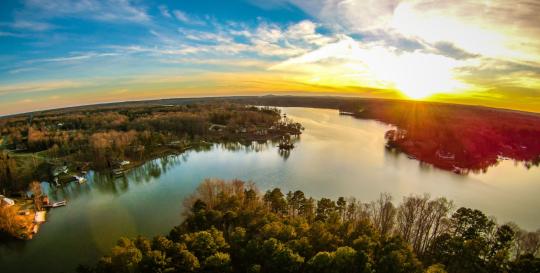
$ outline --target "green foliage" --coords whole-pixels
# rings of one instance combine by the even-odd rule
[[[383,221],[414,219],[407,216],[406,211],[414,211],[413,207],[397,209],[402,211],[402,218],[382,217],[393,204],[388,204],[388,195],[381,195],[380,201],[365,204],[340,198],[336,202],[326,198],[316,201],[305,197],[301,191],[289,192],[286,196],[278,189],[273,189],[260,196],[252,184],[246,184],[238,180],[227,183],[219,180],[207,180],[202,183],[194,195],[186,200],[187,216],[183,223],[172,229],[167,237],[157,236],[151,241],[142,237],[132,240],[121,238],[108,257],[104,257],[93,267],[80,267],[79,272],[244,272],[262,273],[287,272],[326,273],[418,273],[539,272],[540,260],[529,254],[510,261],[510,252],[514,237],[514,230],[507,225],[498,226],[479,211],[463,208],[459,209],[449,218],[442,217],[434,226],[442,225],[441,232],[425,231],[425,220],[421,226],[412,226],[394,222],[381,225]],[[409,241],[403,238],[403,231],[419,234],[423,233],[435,238],[416,241],[423,236],[415,236],[416,243],[426,245],[427,252],[418,257]]]
[[[134,162],[198,147],[201,142],[247,143],[277,139],[290,134],[301,134],[299,123],[282,123],[279,109],[267,107],[261,108],[223,102],[194,103],[187,105],[171,105],[165,106],[142,104],[135,104],[111,106],[94,106],[87,108],[62,109],[37,113],[33,113],[31,119],[24,115],[0,118],[0,192],[24,190],[31,179],[48,180],[53,179],[49,163],[70,162],[70,169],[89,167],[93,169],[112,169],[120,167],[119,162],[129,160]],[[20,152],[28,152],[26,157]]]

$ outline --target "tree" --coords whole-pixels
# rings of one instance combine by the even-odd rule
[[[336,206],[335,202],[327,198],[323,198],[317,202],[316,216],[315,220],[325,221],[329,219],[330,215],[335,211],[336,207]]]
[[[345,214],[347,205],[347,203],[344,197],[339,197],[336,203],[338,212],[339,212],[340,218],[343,219],[345,218]]]
[[[423,272],[428,273],[447,273],[444,268],[444,265],[440,264],[435,264],[430,266]]]
[[[373,222],[378,231],[383,235],[389,234],[393,229],[395,223],[394,219],[396,215],[396,210],[394,206],[391,202],[392,198],[388,193],[384,193],[380,195],[378,200],[370,204],[371,216]]]
[[[142,254],[140,250],[136,248],[132,241],[126,238],[121,238],[117,243],[117,244],[112,250],[111,263],[111,267],[114,271],[119,272],[136,272],[136,267],[137,269],[139,263],[142,259]]]
[[[330,273],[334,272],[333,263],[334,265],[334,257],[333,253],[328,252],[324,251],[325,252],[319,252],[314,256],[307,262],[308,270],[309,272],[326,273]]]
[[[267,191],[263,199],[274,213],[284,213],[286,212],[287,204],[284,198],[283,194],[279,188],[276,188],[271,191]]]
[[[157,250],[153,250],[146,253],[144,255],[139,265],[139,269],[140,268],[142,272],[155,272],[157,273],[166,272],[167,268],[168,268],[169,262],[167,257],[165,253],[162,252]]]
[[[534,256],[530,254],[526,254],[516,258],[516,260],[512,262],[510,268],[509,272],[512,273],[540,273],[540,258],[534,257]]]
[[[337,202],[327,198],[321,198],[315,207],[314,199],[305,197],[301,191],[287,193],[287,202],[279,189],[270,190],[261,198],[255,190],[244,188],[242,181],[225,182],[218,179],[206,182],[190,199],[185,221],[171,231],[168,237],[157,236],[151,241],[141,236],[133,240],[121,239],[113,250],[111,256],[102,258],[94,268],[81,268],[82,272],[164,272],[250,272],[269,273],[273,272],[384,273],[493,273],[539,272],[540,264],[539,259],[530,254],[518,256],[512,261],[511,249],[514,245],[516,228],[509,225],[497,225],[480,211],[464,208],[459,209],[449,217],[451,203],[443,199],[430,200],[428,196],[418,197],[406,197],[396,210],[388,195],[382,195],[376,202],[362,203],[352,199],[337,198]],[[423,253],[420,257],[414,253]]]
[[[452,215],[448,232],[442,234],[435,239],[428,255],[431,262],[443,264],[449,273],[457,272],[491,272],[487,269],[496,270],[504,267],[503,263],[506,258],[506,250],[509,246],[508,240],[511,240],[511,230],[507,227],[501,227],[499,234],[492,235],[496,224],[480,211],[467,208],[460,208]],[[496,240],[491,240],[492,236]]]
[[[224,273],[231,272],[232,268],[231,267],[231,260],[229,254],[221,252],[216,252],[216,253],[206,258],[204,262],[203,271],[206,272],[217,272]]]
[[[445,198],[440,198],[432,201],[427,194],[422,197],[416,196],[405,197],[398,208],[396,220],[397,224],[397,232],[401,235],[403,239],[409,242],[412,246],[415,253],[420,256],[429,248],[435,238],[443,232],[446,228],[447,216],[453,206],[452,202],[448,202]]]
[[[34,181],[30,183],[29,189],[32,194],[32,196],[34,203],[36,211],[40,211],[42,208],[42,191],[40,182]]]
[[[174,247],[171,256],[171,260],[170,265],[178,271],[181,272],[197,272],[200,267],[200,263],[198,258],[194,254],[187,250],[181,247]]]
[[[2,206],[0,203],[0,231],[2,231],[13,236],[17,236],[17,231],[24,227],[23,226],[21,222],[17,220],[17,209],[12,206]]]
[[[1,150],[0,155],[0,189],[4,191],[9,188],[13,188],[13,183],[16,178],[17,171],[16,162],[14,158],[10,156],[7,152]]]
[[[374,262],[374,268],[377,273],[406,273],[421,272],[421,264],[412,251],[400,237],[390,237],[388,238],[384,238],[381,242],[378,250],[378,258]]]
[[[186,234],[181,238],[181,242],[186,244],[189,250],[193,252],[200,260],[204,260],[208,257],[220,251],[225,250],[229,247],[225,240],[222,232],[214,228],[213,229]]]
[[[357,255],[357,251],[350,247],[346,246],[344,247],[339,247],[334,253],[334,268],[336,272],[351,273],[359,272],[358,268],[363,265],[358,264]]]
[[[304,258],[299,255],[295,253],[289,248],[275,238],[271,238],[264,241],[262,245],[261,253],[264,260],[262,264],[262,269],[266,272],[280,272],[289,273],[298,272],[298,271],[304,262]]]

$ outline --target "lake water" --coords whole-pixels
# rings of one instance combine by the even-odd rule
[[[15,241],[0,245],[0,272],[73,272],[77,264],[95,262],[97,258],[108,252],[120,236],[132,237],[139,234],[150,236],[167,233],[171,228],[181,222],[182,199],[192,193],[203,179],[212,177],[228,179],[237,178],[255,181],[261,190],[278,187],[284,191],[300,189],[314,197],[356,197],[365,202],[375,200],[382,191],[393,195],[397,204],[406,195],[428,193],[433,197],[444,196],[454,201],[456,205],[477,208],[497,218],[499,222],[514,221],[524,228],[532,230],[540,227],[540,218],[538,212],[540,205],[540,168],[535,168],[528,170],[521,164],[505,161],[489,169],[487,173],[462,176],[432,168],[400,154],[391,153],[385,149],[384,133],[392,127],[375,121],[357,119],[347,116],[340,116],[336,110],[301,108],[283,108],[289,117],[303,124],[306,129],[290,154],[280,154],[273,144],[259,144],[248,147],[237,145],[215,145],[205,151],[190,151],[182,155],[151,161],[129,172],[124,179],[112,179],[92,172],[88,174],[88,182],[81,185],[73,183],[63,189],[51,190],[48,195],[54,200],[68,199],[68,206],[51,210],[47,221],[33,240],[25,242]]]

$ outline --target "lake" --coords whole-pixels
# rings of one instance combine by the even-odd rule
[[[479,209],[497,218],[499,222],[514,221],[524,228],[531,230],[540,228],[540,218],[537,211],[540,207],[540,168],[526,169],[523,164],[506,161],[488,169],[487,173],[471,174],[464,176],[436,169],[401,154],[396,154],[385,149],[384,133],[393,127],[376,121],[355,119],[349,116],[340,116],[337,110],[302,108],[283,108],[289,117],[302,124],[306,128],[291,153],[279,153],[275,144],[268,143],[249,146],[217,144],[203,150],[189,151],[184,154],[151,161],[127,173],[125,178],[113,179],[103,174],[89,172],[87,183],[81,185],[73,183],[61,189],[50,188],[48,194],[54,200],[68,199],[68,206],[51,210],[47,221],[32,241],[16,241],[0,244],[0,267],[2,272],[73,272],[78,263],[95,263],[97,258],[108,252],[120,236],[132,237],[139,234],[149,236],[166,233],[181,222],[182,200],[192,193],[204,178],[213,178],[254,180],[261,191],[278,186],[284,191],[300,189],[312,197],[356,197],[365,202],[373,201],[384,191],[393,195],[395,203],[399,203],[404,195],[429,193],[433,198],[443,196],[454,201],[457,206],[465,206]]]

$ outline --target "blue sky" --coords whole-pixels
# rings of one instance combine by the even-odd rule
[[[106,0],[29,0],[15,1],[3,0],[0,6],[0,115],[63,106],[115,101],[171,97],[282,93],[333,93],[367,97],[423,99],[485,105],[540,112],[539,92],[540,88],[540,23],[536,16],[540,8],[527,1],[454,1],[450,3],[425,0],[338,1],[332,0],[152,1]]]

